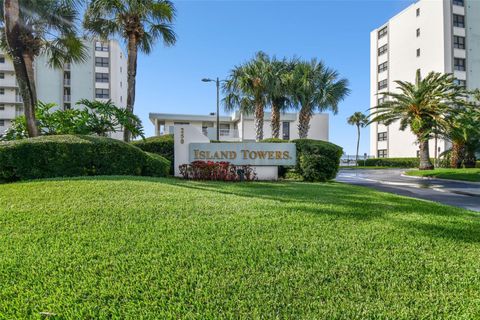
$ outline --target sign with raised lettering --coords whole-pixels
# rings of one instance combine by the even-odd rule
[[[296,148],[294,143],[256,143],[251,142],[247,143],[189,143],[189,158],[190,162],[197,161],[211,161],[218,162],[222,161],[229,162],[235,165],[270,166],[292,166],[296,164]]]

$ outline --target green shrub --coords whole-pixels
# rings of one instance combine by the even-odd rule
[[[380,166],[384,167],[407,168],[414,168],[419,166],[419,158],[375,158],[371,159],[367,159],[365,162],[365,166]]]
[[[133,145],[141,149],[146,152],[154,153],[163,157],[170,161],[171,165],[170,166],[170,172],[173,173],[174,159],[174,139],[173,135],[165,135],[161,136],[150,137],[142,140],[132,142],[132,146]]]
[[[285,140],[278,138],[269,138],[261,140],[262,143],[287,143],[291,142],[289,140]]]
[[[142,175],[146,176],[163,177],[169,175],[171,168],[171,162],[165,158],[157,154],[153,153],[146,152],[147,157],[146,158],[146,163],[143,170]]]
[[[60,135],[56,136],[43,136],[35,138],[0,143],[0,180],[9,182],[13,181],[29,179],[94,175],[140,175],[144,174],[159,175],[165,175],[165,169],[166,161],[154,160],[143,151],[124,142],[104,137],[73,135]]]
[[[335,178],[339,169],[340,159],[343,153],[343,149],[335,144],[319,140],[305,139],[292,140],[296,144],[297,156],[297,164],[295,168],[296,172],[302,176],[306,181],[327,181]]]
[[[324,169],[327,168],[332,168],[336,166],[333,160],[323,155],[311,154],[304,154],[300,156],[300,165],[302,172],[303,179],[306,181],[320,181],[324,182],[332,179],[336,176],[334,176],[332,178],[331,171]]]

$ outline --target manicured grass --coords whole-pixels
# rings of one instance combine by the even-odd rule
[[[480,168],[456,169],[447,169],[439,168],[441,169],[430,170],[426,170],[422,171],[418,170],[407,171],[406,174],[411,176],[430,177],[445,179],[460,180],[478,182],[480,182]]]
[[[223,183],[189,182],[173,179],[99,177],[68,180],[39,181],[0,185],[0,319],[42,318],[41,311],[55,314],[51,319],[204,319],[216,318],[271,319],[473,319],[480,315],[480,220],[478,214],[429,202],[404,198],[363,188],[335,183],[315,184],[289,182],[273,183]]]

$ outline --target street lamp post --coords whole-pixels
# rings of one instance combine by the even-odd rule
[[[220,137],[219,130],[219,123],[220,125],[219,117],[220,91],[220,84],[221,80],[217,77],[216,80],[208,78],[205,78],[201,80],[204,82],[215,82],[216,84],[216,95],[217,93],[216,100],[216,140],[218,141],[220,140],[219,135]]]

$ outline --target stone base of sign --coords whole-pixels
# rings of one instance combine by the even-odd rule
[[[256,173],[256,176],[258,180],[268,180],[266,181],[278,180],[278,167],[276,166],[252,166]]]

